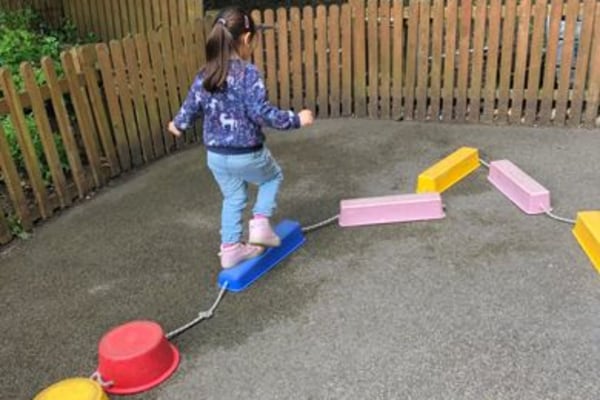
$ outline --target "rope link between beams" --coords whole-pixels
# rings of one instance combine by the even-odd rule
[[[214,303],[210,309],[199,313],[197,318],[182,326],[170,332],[166,335],[166,339],[170,340],[178,336],[205,320],[211,318],[222,300],[227,290],[227,283],[225,283],[221,289]],[[339,219],[339,215],[330,218],[319,223],[301,228],[304,233],[312,232],[330,225]]]
[[[339,215],[336,215],[332,217],[316,224],[301,228],[304,233],[308,233],[325,227],[330,225],[335,222],[339,219]]]
[[[546,216],[557,221],[569,224],[575,225],[576,223],[576,221],[572,219],[566,218],[553,214],[552,211],[548,210],[545,210],[544,212]]]
[[[209,319],[213,316],[215,311],[219,305],[223,298],[226,292],[227,288],[227,283],[225,283],[222,288],[216,300],[212,306],[208,311],[200,312],[197,318],[185,325],[171,332],[166,335],[167,339],[171,340],[172,338],[176,337],[195,326],[199,323],[207,319]]]

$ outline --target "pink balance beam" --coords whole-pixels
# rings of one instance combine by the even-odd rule
[[[507,197],[523,211],[528,214],[540,214],[551,210],[550,199],[550,192],[536,181],[511,162],[506,160],[495,161],[490,163],[490,170],[488,180],[502,193]]]
[[[347,200],[341,201],[341,209],[339,222],[340,226],[346,227],[416,221],[440,219],[445,217],[440,193],[426,193],[422,194],[396,195],[383,197],[368,198]]]

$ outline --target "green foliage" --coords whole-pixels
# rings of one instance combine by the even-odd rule
[[[12,234],[12,235],[25,240],[30,238],[30,234],[26,232],[22,225],[21,221],[17,216],[13,215],[9,215],[8,218],[8,223],[9,229]]]
[[[27,128],[32,139],[33,145],[35,151],[36,157],[40,162],[42,172],[42,176],[46,184],[50,185],[52,181],[51,173],[47,164],[41,139],[36,126],[34,116],[30,113],[25,116]],[[17,133],[13,125],[8,117],[1,117],[0,122],[5,132],[11,155],[20,174],[24,174],[26,170],[25,162],[17,138]],[[53,133],[53,137],[63,171],[69,171],[70,169],[66,152],[61,136],[57,133]]]
[[[44,78],[40,65],[40,60],[44,57],[49,57],[54,60],[56,72],[60,78],[63,74],[62,66],[59,60],[61,52],[75,45],[96,40],[93,35],[89,35],[83,40],[77,37],[76,27],[72,23],[66,22],[58,29],[50,28],[44,21],[39,14],[31,9],[26,8],[18,11],[10,11],[0,10],[0,66],[10,70],[18,90],[22,90],[24,85],[19,70],[21,63],[28,62],[33,66],[35,76],[38,84],[44,84]],[[46,184],[51,185],[51,174],[45,157],[41,140],[32,113],[27,113],[26,122],[42,172]],[[22,153],[18,143],[15,129],[8,116],[0,117],[0,121],[5,131],[11,154],[20,174],[24,175],[26,171]],[[66,151],[59,134],[53,133],[54,141],[59,155],[63,170],[68,171],[69,167]]]
[[[16,11],[6,11],[0,10],[0,67],[8,68],[13,74],[17,87],[22,90],[23,82],[18,73],[20,64],[25,61],[30,62],[33,66],[38,83],[45,83],[39,67],[39,63],[42,57],[47,56],[53,58],[59,77],[62,73],[62,68],[58,61],[62,51],[82,42],[77,36],[75,26],[71,23],[65,23],[60,29],[50,29],[36,12],[30,9],[25,9]],[[85,40],[94,40],[93,36]]]

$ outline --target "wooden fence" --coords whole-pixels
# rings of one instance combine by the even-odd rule
[[[63,2],[63,6],[67,17],[74,23],[81,35],[93,32],[103,41],[122,38],[130,34],[145,33],[163,27],[182,25],[203,17],[203,2],[199,0],[58,0]]]
[[[59,80],[53,60],[42,59],[41,64],[46,84],[40,87],[35,82],[32,65],[24,62],[19,70],[27,88],[24,93],[17,93],[13,77],[7,69],[0,68],[0,89],[4,96],[0,103],[0,116],[8,115],[16,134],[24,165],[20,170],[8,144],[4,129],[0,126],[0,168],[2,172],[2,194],[6,196],[0,216],[0,242],[5,243],[10,240],[15,230],[12,221],[18,220],[23,229],[29,230],[36,221],[50,218],[55,212],[68,206],[105,185],[109,179],[187,145],[198,141],[199,129],[193,129],[186,137],[175,141],[164,129],[179,107],[193,77],[203,61],[204,26],[199,22],[138,35],[108,44],[89,45],[62,54],[61,61],[65,77]],[[30,113],[34,115],[37,132],[31,132],[25,120]],[[38,137],[43,147],[43,158],[36,155],[33,137]],[[42,177],[42,168],[47,168],[51,176],[50,183]],[[62,161],[59,149],[64,146],[67,159]]]
[[[255,61],[264,71],[271,96],[282,106],[316,108],[321,116],[351,116],[425,121],[430,120],[541,125],[595,126],[599,111],[600,74],[591,72],[600,70],[600,3],[594,0],[520,0],[520,4],[498,0],[414,0],[404,7],[404,1],[381,0],[351,0],[349,5],[325,7],[255,12],[254,19],[279,27],[276,31],[268,31],[255,51]]]
[[[355,1],[342,5],[271,10],[252,12],[256,21],[278,27],[258,38],[253,60],[264,73],[271,101],[281,107],[299,109],[306,107],[315,110],[320,117],[351,116],[403,120],[594,127],[600,114],[600,64],[600,4],[593,0],[524,0],[503,5],[502,0],[455,0],[411,1],[407,7],[400,1]],[[201,139],[199,126],[177,142],[164,129],[179,107],[193,77],[204,61],[203,45],[207,27],[201,20],[102,44],[82,47],[63,54],[60,61],[66,77],[58,79],[52,60],[44,59],[41,64],[47,85],[36,86],[31,64],[23,64],[20,71],[27,90],[19,95],[9,72],[0,68],[0,116],[9,115],[23,157],[18,165],[0,125],[0,168],[3,174],[0,195],[6,194],[0,214],[0,243],[10,240],[15,218],[27,229],[96,190],[112,178]],[[32,132],[27,125],[32,113],[43,155],[36,154]]]

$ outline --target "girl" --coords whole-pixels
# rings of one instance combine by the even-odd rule
[[[280,245],[280,239],[274,232],[269,221],[276,206],[276,197],[283,178],[281,169],[265,145],[265,137],[262,131],[263,126],[284,130],[296,129],[313,123],[313,113],[307,109],[297,113],[277,109],[268,102],[264,83],[257,68],[249,62],[255,37],[265,27],[257,27],[251,17],[240,8],[227,8],[219,14],[208,38],[206,47],[207,63],[197,76],[182,107],[169,126],[169,131],[177,137],[190,127],[202,112],[204,116],[204,130],[203,137],[207,152],[207,163],[224,197],[222,209],[221,232],[222,241],[220,255],[222,268],[230,268],[245,260],[258,256],[263,252],[263,247],[276,247]],[[257,184],[259,188],[252,219],[249,224],[249,245],[242,242],[242,215],[247,203],[247,183]]]

